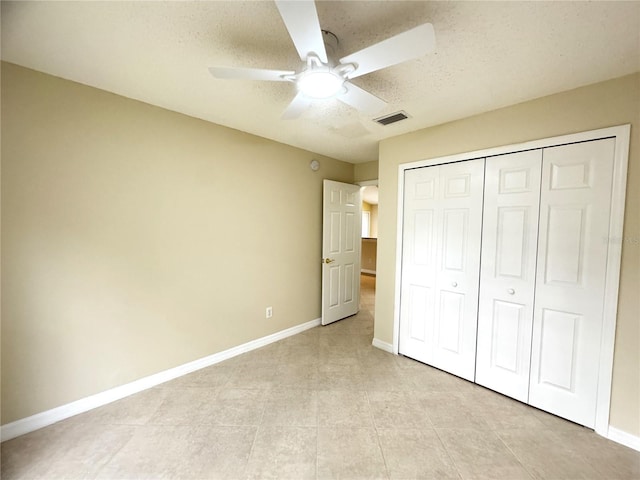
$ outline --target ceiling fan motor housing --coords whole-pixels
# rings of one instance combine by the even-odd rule
[[[336,63],[334,59],[339,57],[339,39],[334,33],[327,30],[322,30],[322,36],[328,60],[329,65],[334,66]]]

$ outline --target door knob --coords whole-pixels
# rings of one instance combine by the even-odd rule
[[[456,283],[455,281],[451,283],[452,287],[455,287],[453,288],[457,287],[458,283],[457,285],[457,281]]]
[[[507,291],[508,294],[513,295],[515,294],[515,290],[513,288],[509,288]]]
[[[335,260],[336,259],[325,258],[324,261],[324,263],[329,264],[334,262]]]

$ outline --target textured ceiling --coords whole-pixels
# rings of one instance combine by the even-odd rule
[[[314,105],[297,120],[280,120],[281,114],[295,94],[295,85],[285,82],[230,81],[212,78],[208,66],[240,66],[296,70],[301,62],[274,4],[269,1],[125,2],[2,2],[2,59],[17,64],[230,127],[354,163],[377,160],[378,140],[535,98],[640,71],[640,2],[519,2],[321,1],[316,3],[321,26],[339,36],[340,57],[426,22],[434,24],[437,45],[434,54],[357,78],[353,82],[390,103],[384,114],[404,109],[412,118],[385,128],[335,99]]]

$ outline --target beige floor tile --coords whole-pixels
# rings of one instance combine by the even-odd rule
[[[361,389],[368,391],[400,391],[409,392],[414,390],[411,383],[406,381],[403,376],[392,370],[388,369],[382,369],[378,370],[374,368],[365,368],[362,372],[362,379],[359,384]]]
[[[318,389],[325,390],[364,390],[363,385],[366,379],[357,361],[355,364],[320,364],[318,368]]]
[[[394,355],[394,359],[399,368],[403,369],[405,373],[411,370],[416,370],[421,371],[426,365],[413,359],[399,354],[400,355]]]
[[[231,426],[259,426],[262,420],[266,402],[266,396],[267,392],[259,390],[247,389],[225,389],[220,391],[216,399],[206,407],[207,418],[202,421],[202,424]]]
[[[375,428],[340,428],[318,427],[318,458],[317,479],[384,479],[388,477],[376,433]]]
[[[421,391],[412,393],[414,397],[428,417],[435,428],[465,428],[488,429],[489,427],[484,417],[479,414],[474,408],[473,402],[468,399],[464,394],[455,392],[428,392]]]
[[[580,457],[593,468],[598,476],[603,479],[634,480],[640,479],[640,452],[619,445],[598,435],[594,432],[585,429],[580,433],[561,431],[555,432],[562,442],[575,457]]]
[[[0,445],[1,457],[0,471],[3,479],[41,478],[58,453],[52,446],[52,438],[57,440],[58,436],[50,434],[51,430],[55,429],[58,425],[53,425],[4,442]]]
[[[354,342],[352,336],[347,333],[345,328],[338,329],[335,325],[346,325],[349,320],[346,319],[327,326],[319,327],[322,333],[319,340],[319,345],[321,348],[338,349],[342,348],[345,349],[352,349]]]
[[[187,474],[192,476],[196,473],[189,467],[192,463],[192,440],[196,427],[184,426],[138,426],[133,437],[104,467],[95,478],[102,480],[124,479],[167,479],[188,478]]]
[[[452,461],[442,443],[434,430],[429,428],[417,429],[378,429],[378,436],[388,471],[391,479],[460,479],[459,475]]]
[[[517,457],[520,461],[536,479],[601,479],[600,475],[580,456],[571,451],[563,441],[552,431],[543,429],[533,430],[510,429],[497,432],[502,441]]]
[[[502,413],[498,410],[482,413],[481,417],[488,427],[490,429],[496,431],[508,429],[525,429],[529,430],[536,429],[544,429],[545,427],[543,423],[534,415],[525,413],[519,414],[514,414]]]
[[[372,339],[370,334],[364,334],[366,335],[358,334],[354,334],[350,336],[351,344],[360,350],[370,350],[372,347]]]
[[[189,387],[212,388],[221,388],[225,386],[236,367],[234,367],[223,364],[218,364],[202,369],[161,385],[164,388],[182,388]]]
[[[318,410],[318,392],[314,390],[274,389],[268,392],[262,422],[263,425],[287,426],[306,426],[315,427],[317,424]]]
[[[313,427],[269,426],[260,426],[248,463],[247,474],[249,479],[285,479],[300,480],[316,478],[317,440],[317,429]]]
[[[268,364],[258,363],[256,364],[245,364],[233,371],[225,387],[228,388],[263,389],[270,389],[278,383],[278,364]]]
[[[319,365],[346,365],[359,366],[361,363],[358,351],[351,347],[343,347],[339,348],[335,347],[331,347],[324,345],[319,346],[320,351],[319,356]]]
[[[431,422],[422,405],[414,399],[411,393],[388,391],[368,391],[368,396],[371,409],[376,427],[381,428],[420,428],[431,429]]]
[[[180,389],[176,388],[168,388],[163,401],[157,409],[152,417],[148,420],[147,424],[154,425],[197,425],[211,423],[206,420],[210,413],[209,408],[215,401],[219,390],[206,388],[197,388],[185,387]]]
[[[118,450],[122,448],[133,436],[137,427],[122,425],[109,426],[86,423],[73,423],[63,422],[3,443],[1,448],[2,454],[1,477],[6,480],[13,479],[52,479],[65,478],[70,479],[93,478]]]
[[[203,426],[197,428],[191,433],[190,442],[190,453],[186,455],[190,460],[190,465],[180,473],[179,478],[184,479],[226,479],[233,480],[246,478],[247,472],[247,466],[252,446],[256,438],[256,427],[237,427]]]
[[[528,427],[543,427],[544,425],[534,414],[535,410],[526,404],[483,387],[475,385],[471,388],[463,393],[469,406],[473,409],[475,413],[487,418],[494,418],[496,414],[516,420],[519,417],[530,417],[535,418],[536,422],[530,419],[525,420]]]
[[[291,346],[314,347],[319,347],[320,328],[313,328],[303,332],[299,334],[288,337],[279,342],[286,348]]]
[[[319,345],[333,346],[340,345],[347,345],[349,343],[345,337],[349,333],[349,329],[348,325],[351,319],[342,319],[344,320],[337,321],[330,324],[319,327]]]
[[[75,422],[84,422],[105,425],[144,425],[154,415],[156,410],[163,402],[167,391],[159,386],[130,396],[71,418],[70,421]]]
[[[282,349],[281,360],[281,364],[298,365],[310,365],[317,366],[319,362],[320,352],[319,344],[314,344],[312,345],[288,345]]]
[[[555,428],[565,430],[570,432],[583,430],[583,428],[573,423],[533,408],[526,404],[496,393],[481,387],[482,392],[464,393],[474,413],[484,419],[490,429],[494,430],[515,429],[544,429]]]
[[[368,343],[370,343],[374,328],[373,321],[373,316],[367,313],[363,313],[354,318],[349,324],[348,333],[357,335],[364,336]]]
[[[417,366],[402,369],[402,374],[408,382],[412,385],[413,389],[417,391],[438,392],[454,392],[461,393],[473,388],[473,384],[457,377],[446,373],[432,367],[416,362]]]
[[[303,364],[290,363],[277,366],[277,374],[274,383],[274,388],[282,389],[286,388],[293,389],[316,389],[319,384],[319,373],[317,364]]]
[[[325,426],[356,427],[373,427],[373,418],[368,399],[366,393],[362,391],[322,390],[318,392],[318,426]]]
[[[369,345],[365,348],[359,349],[358,354],[358,358],[363,368],[379,371],[382,370],[387,371],[391,371],[399,375],[402,372],[395,359],[396,356],[371,345]]]
[[[558,432],[576,433],[580,433],[584,431],[585,427],[543,411],[532,407],[528,411],[539,420],[544,426],[544,428]]]
[[[488,398],[479,398],[474,394],[464,394],[467,404],[473,415],[481,417],[491,430],[516,429],[545,429],[545,425],[535,413],[534,409],[525,404],[493,392],[489,392]]]
[[[511,480],[522,479],[531,479],[531,476],[518,459],[502,442],[494,432],[476,429],[436,429],[437,433],[455,464],[458,471],[463,479]]]
[[[256,349],[223,362],[222,365],[234,367],[239,366],[260,366],[275,365],[281,363],[282,359],[282,353],[283,345],[279,342],[277,342],[272,344]]]
[[[78,427],[72,438],[67,438],[67,443],[60,442],[57,446],[63,454],[59,458],[51,462],[44,478],[53,479],[92,478],[97,475],[99,471],[134,435],[137,427],[124,425],[104,426],[90,426],[84,425]]]
[[[626,479],[640,479],[640,453],[621,446],[600,436],[588,429],[577,427],[572,430],[567,429],[549,430],[536,433],[524,431],[510,432],[498,432],[505,443],[518,455],[523,455],[523,462],[529,463],[536,477],[543,478],[551,478],[557,475],[579,478]]]

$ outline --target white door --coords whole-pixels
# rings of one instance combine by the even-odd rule
[[[440,208],[438,199],[440,166],[434,166],[405,171],[403,230],[402,265],[400,315],[399,353],[428,364],[433,364],[433,323],[436,312],[434,300],[435,296],[437,273],[437,222],[440,216]]]
[[[474,380],[475,364],[479,269],[484,171],[484,158],[412,170],[405,172],[404,229],[401,292],[400,353],[424,362],[469,380]]]
[[[322,320],[323,326],[357,313],[359,308],[360,274],[361,216],[361,198],[359,186],[337,182],[329,180],[323,180],[323,215]]]
[[[492,157],[486,159],[478,328],[476,372],[476,383],[524,402],[528,400],[532,329],[533,317],[541,170],[542,166],[542,149]]]
[[[529,403],[534,406],[589,427],[594,428],[598,372],[604,300],[604,293],[615,139],[611,138],[544,149],[540,213],[539,243],[534,314]]]

